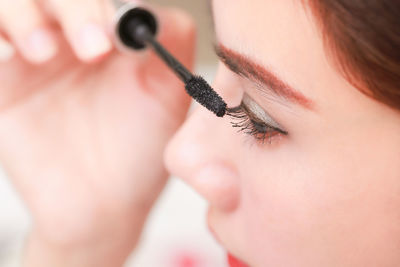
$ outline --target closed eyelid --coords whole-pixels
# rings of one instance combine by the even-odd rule
[[[281,127],[277,123],[258,106],[259,112],[255,111],[254,108],[248,108],[245,102],[249,105],[248,101],[242,101],[239,107],[231,108],[228,109],[228,114],[233,120],[231,124],[233,128],[239,128],[239,132],[242,132],[253,136],[256,140],[261,142],[263,145],[265,140],[268,140],[271,145],[272,138],[278,134],[288,136],[286,135],[290,134]],[[258,115],[253,114],[258,112]]]
[[[273,119],[271,115],[255,102],[249,95],[245,93],[243,96],[242,104],[241,104],[243,108],[253,115],[253,117],[254,117],[271,126],[278,129],[282,129],[283,127]]]

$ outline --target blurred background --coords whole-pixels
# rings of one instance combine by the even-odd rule
[[[227,267],[224,250],[213,240],[206,227],[206,216],[207,206],[204,200],[179,180],[172,177],[166,189],[160,198],[151,214],[143,235],[141,243],[126,265],[126,267]],[[4,174],[0,169],[0,267],[15,267],[20,266],[20,258],[23,251],[24,240],[29,230],[30,220],[28,213]],[[204,76],[208,81],[212,81],[215,74],[217,61],[212,48],[214,35],[212,29],[211,16],[207,1],[163,0],[152,0],[148,2],[171,6],[181,7],[192,14],[198,25],[198,39],[196,72]]]
[[[198,27],[197,54],[197,61],[199,65],[213,65],[214,67],[217,60],[216,56],[213,50],[214,32],[212,27],[211,10],[209,6],[210,1],[206,0],[184,1],[186,0],[148,0],[147,2],[153,3],[166,6],[176,6],[188,11],[192,15],[196,22]]]

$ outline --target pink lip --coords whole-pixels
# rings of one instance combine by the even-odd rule
[[[228,263],[230,267],[250,267],[238,259],[236,258],[232,255],[228,253],[227,256]]]

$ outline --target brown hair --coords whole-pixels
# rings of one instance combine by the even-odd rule
[[[354,86],[369,96],[400,111],[400,1],[396,0],[304,0],[311,8],[313,15],[317,17],[317,21],[322,33],[325,45],[331,58],[347,80]]]

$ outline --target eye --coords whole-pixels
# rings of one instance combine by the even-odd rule
[[[240,106],[233,108],[228,109],[228,114],[232,119],[231,125],[235,128],[239,128],[239,132],[251,135],[258,142],[264,144],[266,141],[271,144],[273,137],[280,134],[283,135],[288,135],[288,132],[284,130],[269,116],[264,112],[253,102],[250,97],[245,95],[245,96]],[[251,107],[247,106],[251,103]]]

